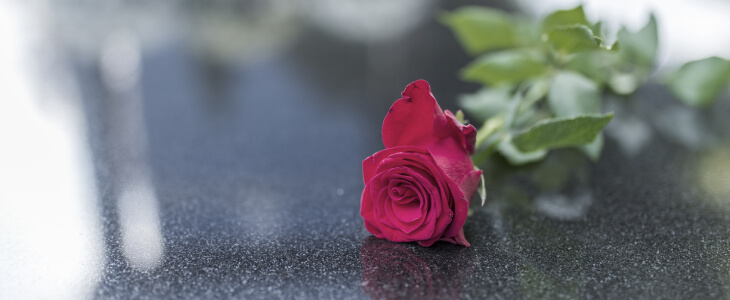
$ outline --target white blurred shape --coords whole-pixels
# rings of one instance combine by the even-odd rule
[[[152,181],[150,169],[147,162],[147,151],[146,128],[143,116],[143,105],[138,82],[140,75],[142,50],[137,36],[128,30],[116,30],[105,41],[100,54],[100,71],[104,84],[110,92],[109,105],[111,109],[109,128],[110,134],[115,137],[112,153],[112,164],[116,166],[115,180],[119,188],[117,196],[117,208],[121,231],[123,255],[132,267],[141,271],[148,271],[157,267],[161,262],[164,251],[164,247],[158,208],[158,202]]]
[[[48,17],[48,26],[53,28],[54,40],[61,45],[76,58],[88,63],[95,60],[109,34],[118,28],[123,27],[136,35],[138,42],[148,49],[154,49],[165,45],[181,31],[181,23],[184,19],[180,15],[179,7],[181,1],[132,1],[114,0],[92,1],[60,1],[43,1],[51,12]]]
[[[86,141],[86,126],[80,100],[66,70],[50,57],[57,53],[43,53],[43,47],[55,48],[47,44],[48,36],[40,30],[43,19],[36,7],[18,2],[0,2],[0,80],[3,95],[0,101],[0,205],[0,299],[78,299],[91,298],[104,264],[102,234],[90,153]],[[40,69],[43,73],[33,71]]]
[[[589,208],[593,201],[591,193],[587,191],[582,192],[570,197],[562,194],[543,194],[536,197],[536,207],[539,212],[551,218],[562,220],[579,220],[585,217]]]
[[[301,2],[306,5],[305,9],[308,13],[309,19],[323,30],[331,33],[342,39],[360,42],[375,42],[391,40],[402,36],[408,33],[428,18],[432,16],[433,0],[371,0],[367,1],[355,0],[312,0]]]
[[[645,25],[649,18],[649,13],[654,13],[657,18],[659,34],[659,58],[660,68],[669,67],[675,67],[687,61],[699,59],[711,56],[718,56],[730,59],[730,36],[726,32],[730,25],[730,2],[715,0],[695,0],[691,1],[675,0],[595,0],[591,1],[571,0],[545,0],[541,1],[517,0],[523,10],[534,15],[544,16],[554,10],[572,8],[582,3],[589,20],[596,21],[601,20],[608,31],[609,37],[613,37],[621,25],[626,25],[631,32],[638,30]]]
[[[138,42],[132,34],[125,31],[114,34],[103,46],[101,60],[102,76],[105,84],[116,92],[122,92],[134,88],[139,78],[140,52],[140,47]]]
[[[148,175],[142,170],[121,189],[117,205],[122,233],[122,248],[124,256],[132,267],[138,270],[145,271],[152,270],[160,264],[164,251],[156,197]]]

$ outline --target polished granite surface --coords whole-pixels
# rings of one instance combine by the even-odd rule
[[[190,41],[196,38],[178,34],[152,46],[126,32],[111,38],[111,48],[92,60],[71,41],[55,52],[65,72],[44,74],[73,83],[46,88],[75,91],[55,98],[73,98],[69,109],[46,103],[39,119],[18,118],[2,163],[15,171],[4,173],[0,205],[0,299],[54,298],[147,299],[231,298],[248,299],[402,299],[626,298],[719,299],[730,297],[730,103],[726,98],[708,110],[692,110],[681,105],[664,88],[651,84],[632,99],[608,99],[605,109],[617,113],[606,133],[606,146],[600,161],[593,163],[572,150],[556,151],[539,164],[514,169],[498,158],[486,165],[489,199],[483,208],[474,201],[464,229],[470,249],[441,242],[427,249],[412,243],[392,243],[374,238],[365,230],[359,212],[362,159],[381,149],[380,126],[388,107],[410,81],[420,78],[429,80],[443,108],[456,109],[456,95],[476,90],[477,86],[460,82],[455,73],[468,61],[449,32],[426,16],[421,23],[397,39],[350,41],[298,21],[288,27],[293,37],[259,60],[233,59]],[[117,66],[106,53],[133,63]],[[53,120],[49,126],[35,125],[46,118]],[[2,113],[7,118],[24,110]]]

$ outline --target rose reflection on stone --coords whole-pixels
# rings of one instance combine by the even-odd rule
[[[439,240],[466,246],[470,246],[464,235],[463,226],[466,220],[469,203],[475,192],[482,172],[475,169],[469,155],[473,153],[477,130],[472,125],[464,125],[448,110],[442,111],[431,91],[429,84],[421,79],[408,85],[400,98],[391,107],[383,123],[382,133],[385,149],[374,154],[363,161],[363,175],[365,186],[361,199],[361,213],[367,230],[377,237],[395,242],[416,242],[423,246],[430,246]]]
[[[463,257],[459,256],[455,262],[448,259],[449,263],[438,264],[438,257],[433,258],[428,256],[421,258],[412,246],[390,242],[372,237],[367,237],[361,249],[361,259],[363,266],[363,271],[361,287],[364,293],[374,299],[459,299],[462,284],[461,279],[468,270],[460,269],[463,265]]]

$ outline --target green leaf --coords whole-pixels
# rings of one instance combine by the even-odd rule
[[[619,52],[621,48],[619,43],[618,40],[614,42],[609,49],[610,51]]]
[[[670,80],[669,85],[674,94],[682,101],[688,105],[700,107],[709,105],[715,101],[727,86],[730,79],[730,61],[717,57],[712,57],[686,63],[674,73]]]
[[[513,137],[512,142],[519,151],[527,152],[566,147],[584,145],[594,141],[605,125],[607,125],[613,117],[612,113],[604,115],[595,114],[578,116],[571,118],[559,118],[543,120],[524,132]]]
[[[481,206],[484,206],[486,202],[487,196],[486,187],[486,183],[484,173],[483,171],[480,176],[480,180],[479,187],[477,190],[479,194],[481,201]],[[482,170],[475,166],[474,169],[478,171]]]
[[[588,26],[592,25],[587,21],[582,5],[572,9],[555,11],[546,17],[543,22],[543,29],[546,33],[551,30],[555,27],[561,26],[578,24]]]
[[[602,36],[602,27],[603,25],[601,21],[597,22],[591,26],[590,27],[595,36]]]
[[[449,13],[443,13],[440,18],[441,22],[453,30],[457,38],[469,54],[474,55],[490,50],[502,48],[513,47],[517,45],[519,39],[515,32],[515,22],[510,16],[502,11],[483,7],[471,6],[466,6]]]
[[[577,73],[569,71],[562,71],[557,74],[551,83],[550,90],[548,94],[548,102],[551,109],[556,117],[572,117],[584,114],[596,114],[601,112],[600,95],[597,85],[592,81]]]
[[[526,50],[510,50],[484,55],[476,60],[463,69],[461,75],[464,80],[481,83],[485,85],[494,85],[507,83],[512,84],[528,79],[540,76],[546,72],[548,68],[538,53]]]
[[[518,41],[522,46],[529,45],[533,45],[538,44],[542,42],[541,38],[543,33],[542,28],[537,24],[533,18],[518,15],[513,17],[516,25],[515,30],[515,34],[517,35]]]
[[[594,36],[592,30],[585,25],[575,24],[555,27],[547,33],[547,40],[557,51],[565,53],[573,53],[588,50],[600,49],[600,38]]]
[[[499,86],[492,88],[484,88],[473,94],[465,95],[460,96],[459,101],[460,106],[469,113],[480,120],[485,120],[493,117],[505,111],[509,105],[512,95],[511,97],[512,86]]]
[[[634,62],[646,66],[652,66],[655,60],[658,47],[658,31],[655,17],[652,14],[647,24],[636,33],[629,32],[626,28],[622,28],[617,34],[618,42],[620,42],[621,46],[619,51],[624,58],[631,62]]]
[[[600,158],[600,154],[601,154],[604,142],[604,138],[602,133],[599,133],[594,140],[594,141],[586,145],[580,146],[581,151],[583,151],[591,160],[596,161]]]
[[[619,63],[620,59],[619,55],[613,52],[600,49],[598,50],[581,52],[570,56],[570,59],[566,62],[565,67],[571,70],[576,71],[586,76],[599,84],[603,84],[610,80],[612,73],[611,71],[612,67]]]
[[[514,165],[519,165],[528,163],[538,161],[542,159],[546,156],[547,152],[546,150],[540,150],[527,152],[525,151],[520,151],[512,142],[512,137],[508,135],[502,139],[498,146],[499,151],[508,161],[510,163]]]
[[[457,121],[463,124],[465,124],[467,123],[465,119],[463,111],[460,109],[456,111],[455,117]]]

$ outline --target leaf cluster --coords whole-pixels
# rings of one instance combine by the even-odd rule
[[[440,15],[440,21],[451,29],[467,53],[476,58],[460,72],[463,80],[481,84],[485,87],[473,94],[461,96],[460,104],[469,115],[483,124],[478,132],[475,164],[497,151],[513,164],[523,164],[542,159],[551,148],[577,147],[593,159],[598,159],[603,143],[602,130],[614,115],[602,113],[602,94],[606,91],[622,95],[633,93],[645,81],[653,68],[657,49],[657,26],[653,16],[641,30],[634,32],[623,29],[617,33],[617,41],[607,44],[601,33],[601,24],[588,21],[581,6],[572,9],[555,11],[539,22],[486,7],[468,6]],[[730,77],[730,66],[726,71]]]

